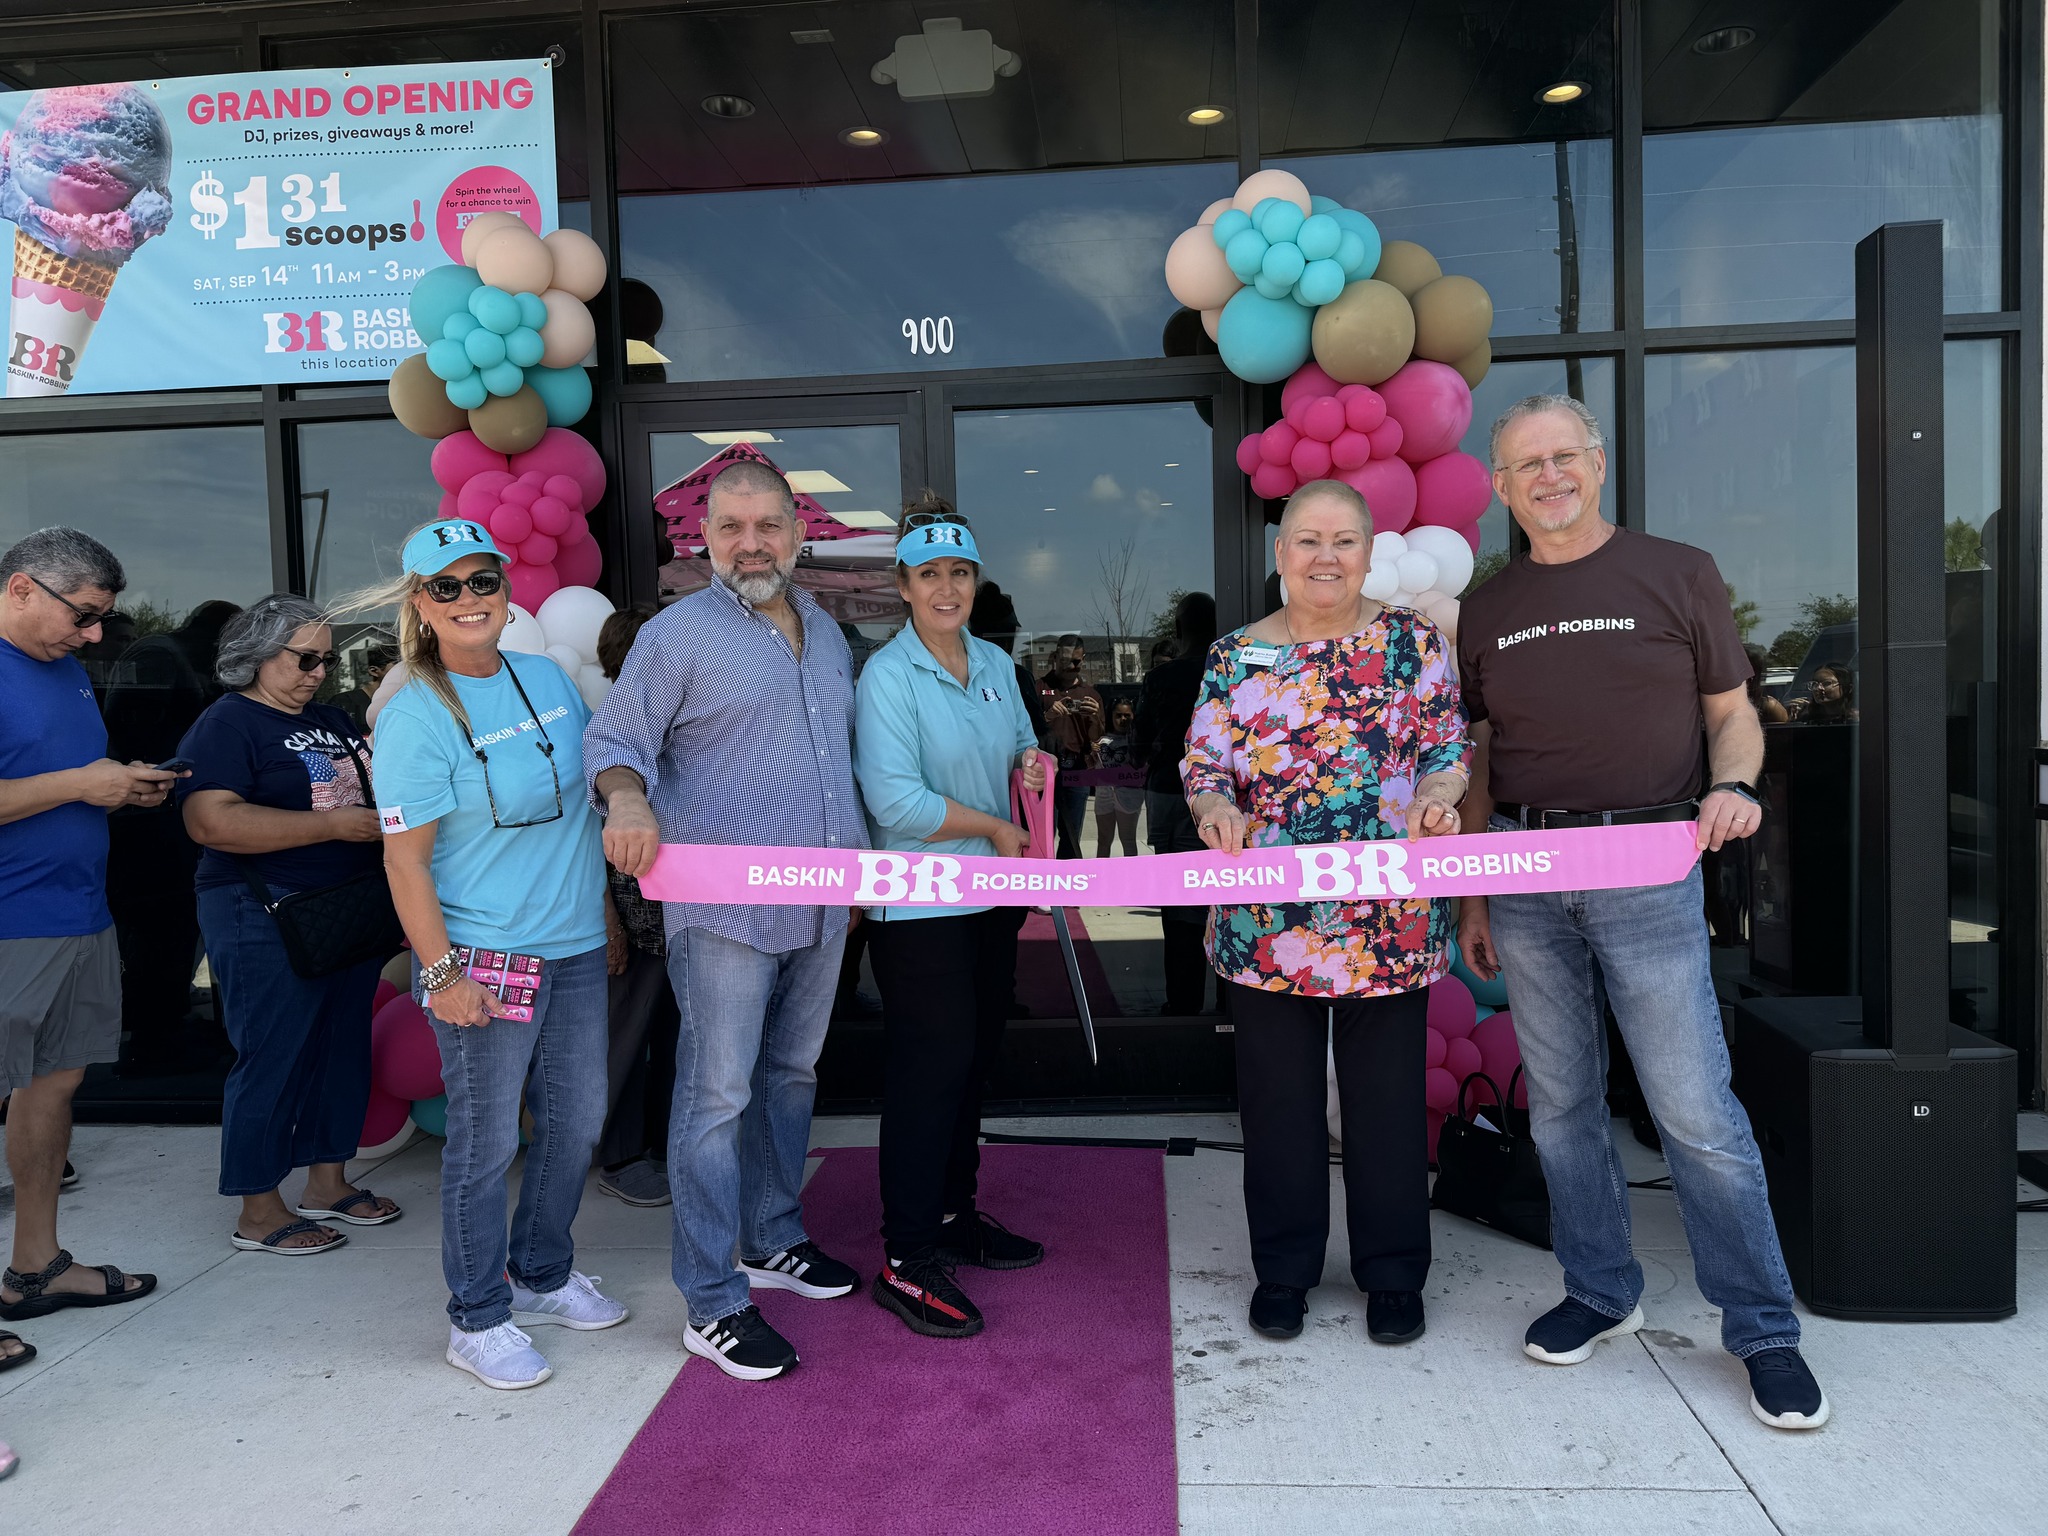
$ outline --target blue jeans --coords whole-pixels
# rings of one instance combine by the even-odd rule
[[[1660,1134],[1701,1292],[1721,1312],[1723,1347],[1739,1358],[1800,1342],[1793,1295],[1767,1198],[1766,1181],[1748,1119],[1730,1089],[1730,1065],[1712,985],[1698,866],[1687,879],[1666,886],[1490,897],[1491,933],[1504,971],[1527,1083],[1532,1129],[1551,1196],[1553,1240],[1569,1296],[1608,1316],[1626,1317],[1640,1298],[1644,1276],[1631,1248],[1629,1190],[1613,1139],[1605,1093],[1608,1065],[1602,994],[1611,1005]],[[1496,817],[1493,830],[1512,829]]]
[[[222,885],[198,892],[198,913],[212,976],[220,989],[223,1027],[238,1055],[223,1092],[220,1194],[243,1197],[274,1191],[293,1168],[350,1160],[360,1142],[371,1083],[369,1024],[379,965],[373,960],[321,979],[304,979],[292,971],[276,921],[242,888]]]
[[[512,1306],[508,1275],[536,1293],[555,1290],[568,1280],[574,1256],[571,1229],[607,1111],[607,972],[603,947],[545,965],[531,1024],[498,1018],[482,1026],[457,1027],[429,1015],[439,1044],[447,1097],[447,1139],[442,1160],[442,1246],[451,1320],[464,1331],[481,1332],[508,1320]],[[506,1222],[507,1175],[519,1145],[521,1100],[535,1120],[508,1242]]]
[[[769,1257],[805,1240],[799,1199],[816,1086],[815,1065],[824,1041],[840,972],[844,933],[815,946],[771,954],[697,927],[671,935],[666,963],[680,1012],[676,1078],[668,1145],[668,1169],[673,1199],[673,1275],[693,1325],[704,1327],[749,1305],[749,1283],[734,1259]]]

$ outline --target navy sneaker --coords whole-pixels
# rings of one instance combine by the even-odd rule
[[[1533,1359],[1555,1365],[1576,1365],[1590,1358],[1597,1342],[1637,1332],[1645,1321],[1639,1305],[1624,1319],[1615,1319],[1570,1297],[1531,1324],[1525,1336],[1525,1353]]]
[[[1372,1342],[1389,1345],[1404,1344],[1420,1337],[1426,1329],[1425,1310],[1422,1295],[1416,1291],[1371,1291],[1367,1299],[1367,1333]]]
[[[1752,1387],[1751,1410],[1759,1420],[1770,1427],[1789,1430],[1817,1429],[1828,1421],[1832,1410],[1820,1386],[1796,1348],[1776,1348],[1759,1352],[1744,1359]]]
[[[1292,1340],[1301,1333],[1305,1314],[1307,1289],[1276,1283],[1261,1283],[1255,1290],[1249,1309],[1249,1322],[1254,1329],[1270,1337]]]
[[[993,1270],[1011,1270],[1035,1266],[1045,1257],[1044,1244],[1015,1233],[981,1211],[977,1210],[947,1221],[942,1229],[939,1247],[957,1262]]]
[[[954,1261],[946,1251],[926,1246],[900,1260],[888,1259],[872,1284],[871,1293],[876,1302],[902,1319],[915,1333],[938,1338],[966,1338],[981,1332],[985,1322],[977,1307],[954,1280]]]

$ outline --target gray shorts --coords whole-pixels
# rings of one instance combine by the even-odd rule
[[[122,1019],[119,951],[113,926],[93,935],[0,940],[0,1096],[46,1074],[118,1059]]]

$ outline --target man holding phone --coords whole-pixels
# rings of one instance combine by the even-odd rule
[[[0,745],[0,1094],[8,1097],[7,1156],[15,1184],[16,1214],[11,1263],[0,1277],[0,1319],[14,1321],[69,1307],[98,1307],[139,1299],[156,1285],[153,1275],[125,1275],[113,1265],[76,1265],[56,1241],[57,1200],[70,1138],[72,1097],[88,1065],[118,1058],[121,1026],[120,960],[106,897],[109,810],[162,805],[177,773],[143,763],[120,764],[105,757],[107,734],[77,649],[97,640],[126,581],[120,563],[102,544],[76,529],[48,528],[29,535],[0,556]],[[0,1371],[33,1353],[10,1334],[0,1338]]]

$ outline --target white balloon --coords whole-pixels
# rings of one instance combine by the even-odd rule
[[[1425,525],[1411,528],[1406,536],[1409,549],[1424,552],[1435,560],[1438,568],[1434,588],[1452,597],[1460,595],[1470,581],[1474,565],[1473,551],[1462,534],[1448,528]]]
[[[595,664],[586,664],[575,673],[576,685],[587,706],[594,711],[599,707],[611,685],[611,680],[606,677],[602,669]]]
[[[574,680],[584,664],[582,657],[571,646],[555,643],[546,648],[545,654]]]
[[[1439,592],[1432,592],[1423,596],[1417,606],[1422,615],[1431,620],[1444,635],[1447,641],[1455,647],[1460,606],[1456,598]]]
[[[1388,606],[1410,609],[1415,609],[1419,596],[1411,590],[1398,589],[1387,598],[1383,600]]]
[[[1390,564],[1406,552],[1408,545],[1401,532],[1378,532],[1373,539],[1370,562],[1375,566]]]
[[[1401,585],[1398,572],[1393,563],[1376,561],[1365,576],[1361,592],[1365,597],[1383,602],[1390,600]]]
[[[601,593],[590,587],[561,587],[542,603],[537,617],[550,645],[564,645],[577,654],[582,663],[595,663],[598,634],[604,621],[615,609]]]
[[[1437,581],[1438,569],[1436,561],[1424,552],[1412,548],[1398,559],[1395,567],[1399,574],[1399,584],[1405,590],[1419,594],[1429,591]]]
[[[509,605],[511,619],[501,634],[499,645],[500,650],[539,655],[546,652],[547,642],[542,625],[532,613],[515,603]]]
[[[384,706],[409,679],[409,669],[402,660],[391,665],[376,690],[366,710],[366,724],[372,731]]]

